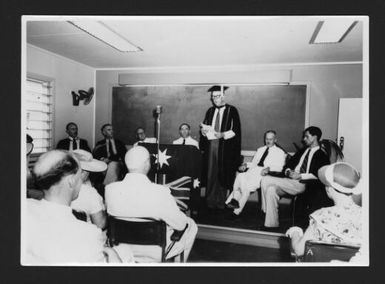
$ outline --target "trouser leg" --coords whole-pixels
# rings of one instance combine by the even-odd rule
[[[188,218],[188,227],[187,229],[180,240],[174,244],[173,248],[170,251],[167,256],[167,258],[170,258],[180,254],[183,250],[184,252],[184,256],[185,262],[188,258],[195,240],[196,235],[198,230],[196,223],[190,218]],[[168,246],[171,242],[169,239],[168,244]]]
[[[266,214],[265,219],[265,227],[279,227],[279,221],[278,202],[281,196],[288,195],[296,195],[303,192],[305,189],[305,185],[296,180],[286,178],[267,177],[263,178],[261,183],[262,191],[265,195],[265,210]]]
[[[238,198],[239,208],[234,209],[234,213],[238,215],[241,213],[250,195],[250,191],[246,190],[242,190],[240,196],[239,200]]]
[[[269,185],[266,190],[265,195],[265,200],[266,204],[265,211],[266,215],[265,216],[265,221],[264,225],[267,227],[278,227],[279,225],[278,204],[279,198],[280,198],[277,193],[277,189],[275,185]]]

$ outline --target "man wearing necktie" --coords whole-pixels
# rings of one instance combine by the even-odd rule
[[[213,86],[207,91],[211,93],[211,99],[213,106],[207,110],[205,117],[201,126],[200,148],[203,152],[204,169],[203,173],[208,175],[202,179],[206,184],[206,200],[208,208],[213,209],[224,209],[227,194],[227,190],[231,190],[235,179],[235,174],[237,169],[240,164],[241,140],[241,125],[239,115],[237,109],[233,106],[225,103],[224,91],[229,87],[221,86]]]
[[[235,215],[239,215],[242,211],[251,193],[260,188],[261,181],[262,177],[266,175],[270,172],[281,172],[285,163],[286,153],[280,148],[276,146],[276,132],[273,130],[269,130],[265,132],[264,137],[265,145],[257,149],[256,154],[255,154],[251,163],[244,163],[239,168],[240,173],[237,176],[234,183],[232,192],[229,196],[226,202],[227,207],[232,208]]]
[[[86,151],[91,152],[90,148],[89,148],[87,140],[79,138],[78,135],[78,126],[73,122],[71,122],[66,125],[66,133],[68,134],[68,138],[63,139],[58,142],[56,149],[61,149],[71,151],[73,151],[77,149],[81,149]]]
[[[104,139],[97,142],[94,149],[93,154],[94,157],[108,164],[107,172],[104,180],[104,184],[106,185],[112,182],[118,181],[125,171],[124,160],[124,156],[127,150],[123,142],[119,140],[114,138],[113,133],[113,128],[111,124],[106,124],[102,126],[101,131],[104,137]]]
[[[284,173],[286,177],[282,178],[278,177],[267,176],[263,177],[261,182],[262,204],[262,210],[266,213],[264,226],[270,228],[279,227],[278,201],[282,196],[289,195],[297,195],[305,191],[305,184],[300,181],[309,180],[318,180],[318,169],[330,163],[327,155],[320,147],[320,139],[323,133],[319,127],[311,126],[304,130],[303,139],[306,146],[305,148],[297,152],[290,160],[286,166]]]
[[[173,144],[187,145],[191,145],[197,147],[199,150],[199,145],[198,141],[197,141],[190,136],[190,125],[186,123],[182,123],[179,128],[179,130],[180,138],[177,139],[173,141]]]

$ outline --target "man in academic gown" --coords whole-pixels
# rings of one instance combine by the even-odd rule
[[[240,164],[241,140],[241,128],[239,115],[237,109],[233,106],[225,103],[224,91],[229,87],[219,86],[213,86],[207,91],[211,92],[211,99],[213,106],[208,109],[201,127],[201,131],[200,148],[203,152],[204,166],[204,173],[207,173],[206,188],[206,198],[207,206],[212,209],[223,209],[225,205],[227,190],[231,189],[234,182],[236,170]]]

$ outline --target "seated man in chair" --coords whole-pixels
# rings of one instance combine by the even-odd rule
[[[78,135],[78,128],[77,124],[73,122],[69,122],[66,126],[66,133],[68,134],[68,138],[63,139],[58,142],[56,149],[59,149],[72,151],[78,149],[82,149],[86,151],[91,152],[90,148],[89,148],[87,140],[79,138]]]
[[[68,151],[54,150],[45,153],[38,158],[33,170],[37,187],[45,192],[42,200],[28,199],[26,203],[23,226],[25,239],[24,246],[22,250],[22,263],[32,265],[58,265],[80,263],[92,263],[131,261],[133,256],[128,253],[119,254],[114,248],[104,246],[102,231],[94,225],[79,221],[73,214],[70,203],[78,197],[81,186],[81,169],[78,161]]]
[[[104,139],[97,142],[93,151],[93,155],[95,158],[104,162],[108,165],[107,171],[104,180],[104,185],[120,180],[125,173],[125,169],[123,163],[124,156],[126,152],[126,148],[124,143],[114,137],[113,126],[108,123],[101,126],[101,131],[104,137]]]
[[[256,190],[260,187],[262,176],[264,176],[270,172],[281,172],[285,163],[286,154],[282,149],[276,146],[276,132],[273,130],[269,130],[264,133],[265,146],[259,147],[251,163],[241,165],[239,169],[242,173],[238,174],[235,180],[232,193],[229,196],[226,202],[227,207],[234,208],[234,214],[239,215],[242,211],[250,195],[250,193]]]
[[[323,166],[329,164],[329,159],[324,151],[320,147],[319,141],[323,133],[319,127],[311,126],[304,130],[303,140],[307,147],[295,154],[290,160],[284,172],[286,177],[282,178],[280,177],[266,176],[262,178],[261,184],[262,204],[262,210],[266,213],[264,225],[263,229],[279,227],[278,202],[281,197],[287,195],[297,195],[302,193],[305,191],[306,187],[304,180],[314,180],[318,179],[318,170]]]
[[[178,240],[165,258],[171,258],[184,252],[185,259],[187,259],[195,239],[197,231],[197,226],[193,220],[182,213],[178,207],[174,198],[170,193],[170,189],[164,186],[152,183],[147,176],[151,166],[150,161],[150,155],[146,148],[140,146],[136,146],[129,150],[125,157],[125,162],[129,172],[121,182],[116,182],[106,186],[105,196],[107,211],[109,215],[123,219],[128,218],[150,218],[162,220],[168,225],[167,234],[167,245],[171,242],[170,238],[174,230],[182,231],[187,228],[180,240]],[[154,256],[157,252],[153,247],[148,247],[135,245],[119,244],[119,246],[126,246],[132,250],[136,261],[143,262],[157,261],[159,259]]]

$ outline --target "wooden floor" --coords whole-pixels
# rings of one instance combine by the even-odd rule
[[[196,223],[201,224],[206,224],[210,225],[227,227],[244,229],[253,230],[258,230],[264,223],[264,213],[260,209],[259,203],[255,202],[248,202],[245,207],[243,211],[239,217],[232,216],[232,210],[227,209],[221,210],[209,210],[205,204],[203,197],[199,207],[199,213],[197,217],[194,217]],[[291,206],[288,204],[280,204],[279,210],[280,214],[280,227],[272,231],[280,233],[285,233],[288,228],[292,226],[291,211]]]

